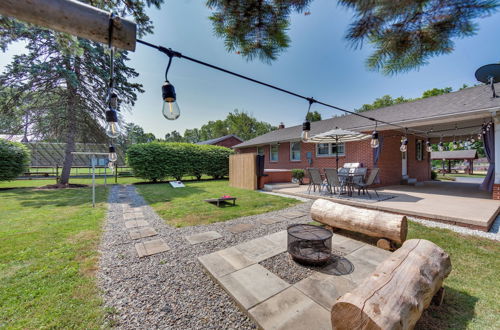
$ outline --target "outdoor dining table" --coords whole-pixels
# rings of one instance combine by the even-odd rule
[[[351,173],[343,174],[339,173],[338,175],[340,180],[344,181],[345,185],[347,188],[347,195],[351,197],[353,193],[354,188],[355,178],[358,177],[362,180],[365,175],[366,174],[360,173]]]

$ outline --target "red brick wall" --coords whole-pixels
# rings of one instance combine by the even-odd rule
[[[500,200],[500,184],[494,184],[493,187],[493,193],[492,198],[495,200]]]
[[[215,145],[231,148],[235,145],[242,143],[243,141],[240,140],[232,136],[230,137],[225,139],[214,144]]]
[[[286,142],[281,142],[279,148],[279,162],[271,162],[269,157],[270,145],[264,145],[265,165],[265,169],[288,169],[314,167],[319,168],[336,168],[336,161],[335,157],[316,157],[315,144],[307,143],[302,143],[301,154],[301,161],[290,161],[290,143]],[[377,165],[380,169],[380,181],[381,185],[393,185],[400,184],[402,176],[402,162],[400,149],[400,144],[402,133],[395,131],[380,132],[380,136],[383,136],[383,143],[382,152]],[[344,163],[361,162],[364,167],[373,168],[373,150],[370,146],[370,140],[347,143],[345,146],[345,156],[339,156],[339,166],[342,167]],[[416,160],[416,138],[409,135],[408,154],[408,174],[411,178],[415,178],[419,181],[430,180],[430,170],[429,155],[424,149],[424,158],[421,162]],[[246,153],[248,152],[257,153],[257,147],[248,147],[250,148],[238,149],[237,152]],[[306,153],[311,151],[313,155],[313,160],[311,165],[307,164]]]

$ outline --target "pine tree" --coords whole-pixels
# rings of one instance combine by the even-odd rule
[[[103,127],[104,121],[104,112],[107,108],[106,96],[108,92],[110,61],[109,51],[105,45],[27,24],[5,17],[0,17],[0,49],[5,50],[12,42],[26,42],[26,53],[15,56],[0,77],[0,85],[2,89],[9,88],[15,91],[10,97],[0,99],[0,114],[6,114],[13,105],[28,110],[32,120],[30,127],[41,136],[66,143],[62,172],[60,180],[61,185],[68,183],[76,142],[107,142]],[[114,72],[115,90],[119,97],[121,109],[126,109],[133,106],[139,92],[143,92],[141,84],[133,83],[128,80],[139,75],[136,71],[125,64],[128,60],[127,52],[117,50],[114,59]],[[128,1],[97,0],[93,1],[82,1],[106,10],[112,10],[123,16],[132,15],[138,26],[138,35],[142,36],[152,32],[152,24],[145,12],[145,6],[160,6],[163,0]]]

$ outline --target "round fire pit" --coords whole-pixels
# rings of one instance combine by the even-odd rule
[[[308,265],[320,265],[326,263],[329,259],[331,255],[331,244],[332,232],[326,229],[316,226],[304,224],[297,224],[293,225],[290,225],[287,230],[288,234],[287,241],[287,250],[294,260],[300,263]]]

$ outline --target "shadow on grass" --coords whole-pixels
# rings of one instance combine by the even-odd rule
[[[451,329],[458,330],[467,329],[470,321],[475,317],[475,305],[479,299],[464,292],[445,286],[445,293],[443,305],[439,306],[432,305],[426,309],[417,323],[414,329],[423,330],[432,330]]]
[[[30,207],[37,208],[50,205],[53,206],[76,206],[91,203],[92,193],[91,188],[76,188],[54,189],[38,189],[30,187],[25,188],[18,188],[6,191],[5,194],[13,195],[17,196],[15,197],[23,207]],[[96,187],[96,201],[98,202],[102,199],[101,195],[104,191],[102,187]]]

